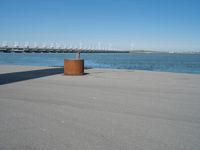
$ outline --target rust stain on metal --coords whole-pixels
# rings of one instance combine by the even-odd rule
[[[84,60],[82,59],[65,59],[64,62],[64,75],[83,75],[84,73]]]

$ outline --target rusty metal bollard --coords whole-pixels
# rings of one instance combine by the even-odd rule
[[[82,59],[65,59],[64,62],[64,75],[83,75],[84,73],[84,60]]]

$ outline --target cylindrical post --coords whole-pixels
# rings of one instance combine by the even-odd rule
[[[67,75],[83,75],[84,73],[84,60],[82,59],[65,59],[64,62],[64,74]]]

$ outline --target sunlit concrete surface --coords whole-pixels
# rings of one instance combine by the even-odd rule
[[[0,67],[0,150],[199,150],[200,144],[200,75],[170,73],[143,71],[135,71],[108,69],[85,69],[86,75],[80,76],[63,76],[63,68],[41,67],[5,66]]]

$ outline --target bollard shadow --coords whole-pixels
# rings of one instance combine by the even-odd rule
[[[42,77],[54,75],[63,73],[63,67],[57,67],[53,68],[45,69],[36,70],[26,71],[18,72],[14,72],[10,73],[0,74],[0,85],[2,85],[16,82],[28,80],[37,78],[41,78]]]
[[[84,70],[88,70],[93,69],[92,67],[84,67]],[[85,72],[84,71],[83,75],[89,75],[91,73]]]
[[[85,72],[84,72],[83,75],[89,75],[88,71],[87,73]]]

